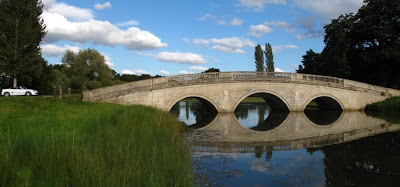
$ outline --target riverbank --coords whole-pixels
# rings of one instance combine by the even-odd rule
[[[97,186],[193,186],[193,173],[190,161],[190,150],[186,147],[178,121],[171,115],[156,109],[142,106],[125,106],[102,103],[88,103],[77,100],[60,100],[51,98],[31,97],[0,97],[0,182],[1,186]]]
[[[383,101],[371,104],[366,106],[365,111],[368,115],[371,115],[380,118],[385,119],[393,123],[400,123],[400,97],[392,97]]]

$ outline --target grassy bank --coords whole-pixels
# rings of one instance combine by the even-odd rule
[[[381,118],[389,121],[393,123],[400,123],[400,97],[393,97],[381,102],[371,104],[366,106],[365,110],[367,114]]]
[[[124,106],[101,103],[88,103],[72,100],[58,100],[51,98],[29,97],[12,97],[8,98],[0,97],[0,186],[19,186],[23,185],[34,186],[162,186],[189,186],[193,183],[189,152],[181,135],[181,129],[176,119],[169,114],[155,109],[141,106]]]

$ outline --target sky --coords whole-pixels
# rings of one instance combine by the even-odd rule
[[[127,1],[117,0],[42,0],[44,7],[42,17],[46,26],[47,35],[43,39],[41,46],[43,57],[51,64],[59,64],[65,52],[69,50],[75,53],[90,48],[99,51],[105,58],[107,65],[118,73],[139,75],[144,74],[168,76],[203,72],[209,68],[219,68],[222,72],[235,71],[255,71],[254,52],[255,46],[259,44],[264,48],[266,43],[271,43],[273,50],[275,71],[290,72],[295,72],[307,50],[311,49],[320,53],[324,47],[324,25],[329,24],[332,19],[336,19],[340,14],[355,13],[363,4],[362,0],[167,0],[131,0]]]

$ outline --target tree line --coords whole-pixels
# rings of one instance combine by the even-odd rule
[[[315,52],[311,49],[307,51],[302,60],[302,66],[301,64],[296,72],[303,73],[325,75],[344,78],[387,87],[400,89],[400,76],[398,76],[400,68],[400,0],[364,0],[364,5],[360,8],[356,14],[350,14],[340,15],[337,19],[333,19],[330,24],[324,26],[325,32],[324,42],[325,46],[321,53]]]

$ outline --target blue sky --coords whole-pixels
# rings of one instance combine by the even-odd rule
[[[110,68],[122,74],[140,74],[144,73],[167,76],[191,73],[199,73],[211,67],[218,68],[222,71],[255,71],[254,48],[259,43],[264,49],[265,43],[271,43],[274,53],[275,71],[294,72],[301,63],[302,57],[308,49],[312,49],[317,52],[321,52],[324,46],[323,40],[324,34],[323,26],[341,14],[355,12],[362,6],[362,0],[196,0],[154,0],[150,1],[136,0],[125,1],[99,0],[42,0],[44,4],[44,11],[42,15],[47,28],[47,34],[41,46],[43,57],[51,64],[60,63],[62,57],[66,50],[77,52],[81,49],[93,48],[103,54]]]

